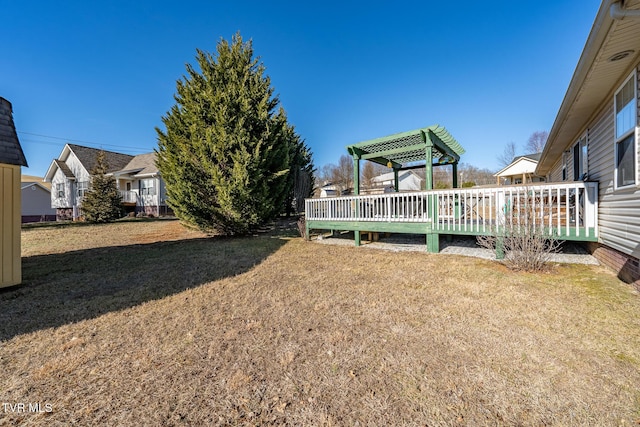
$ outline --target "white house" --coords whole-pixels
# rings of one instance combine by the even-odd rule
[[[98,152],[103,151],[108,166],[107,173],[115,178],[117,187],[120,191],[125,209],[131,212],[143,212],[147,214],[161,215],[169,213],[169,209],[166,204],[166,194],[165,187],[155,162],[155,153],[150,153],[134,156],[71,144],[66,144],[58,158],[53,160],[45,176],[45,181],[51,183],[51,207],[56,209],[57,220],[77,219],[81,214],[82,199],[85,192],[89,189],[91,180],[90,171],[94,168]]]
[[[398,191],[421,191],[423,184],[423,180],[418,174],[411,170],[398,171]],[[371,179],[372,183],[372,189],[384,189],[384,192],[395,192],[394,186],[395,184],[394,172],[389,172],[377,176]]]
[[[548,181],[590,180],[598,182],[598,242],[590,247],[596,257],[619,272],[619,277],[626,281],[634,281],[640,287],[640,136],[639,94],[640,58],[640,0],[613,1],[605,0],[601,5],[553,125],[536,169],[536,174],[547,177]]]
[[[339,191],[337,186],[331,183],[326,183],[321,187],[320,188],[320,197],[324,198],[329,197],[333,197],[338,195]]]
[[[538,182],[544,182],[546,178],[536,175],[535,172],[541,153],[536,153],[516,157],[511,163],[494,175],[497,179],[497,185],[520,184],[524,184]]]

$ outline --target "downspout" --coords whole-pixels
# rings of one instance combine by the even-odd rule
[[[627,17],[630,18],[640,18],[640,10],[636,10],[624,9],[621,1],[615,1],[610,6],[610,16],[614,19],[621,20]]]

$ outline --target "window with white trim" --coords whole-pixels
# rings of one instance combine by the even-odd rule
[[[615,125],[615,187],[620,188],[630,186],[636,184],[636,136],[637,110],[637,95],[636,72],[634,71],[616,92],[614,97]]]
[[[155,189],[155,181],[152,177],[151,179],[143,179],[139,181],[140,189],[140,195],[154,195],[156,194]]]
[[[89,182],[87,181],[79,181],[77,184],[77,194],[78,198],[80,198],[84,197],[85,194],[88,189],[89,185]]]
[[[64,198],[65,196],[65,188],[64,183],[56,183],[56,193],[58,198]]]
[[[566,151],[562,153],[562,181],[566,181],[568,177],[567,176],[567,162],[568,162],[567,158],[568,156]]]

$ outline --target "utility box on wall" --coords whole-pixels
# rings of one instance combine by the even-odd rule
[[[11,103],[0,96],[0,288],[20,284],[22,279],[21,260],[21,166],[28,166],[18,139],[13,119]]]

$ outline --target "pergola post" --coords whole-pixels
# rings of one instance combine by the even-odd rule
[[[455,188],[459,188],[458,183],[458,167],[457,169],[458,163],[456,162],[455,161],[452,165],[452,187]]]
[[[359,158],[355,155],[353,157],[353,169],[354,177],[353,175],[354,183],[354,195],[359,195],[360,193],[360,166],[360,162]]]
[[[464,150],[443,126],[435,125],[429,127],[391,135],[347,146],[348,153],[353,156],[354,166],[354,195],[360,195],[359,176],[360,171],[359,160],[367,160],[392,168],[394,175],[394,191],[399,192],[399,172],[414,169],[422,166],[414,163],[425,161],[425,190],[434,190],[434,179],[433,170],[434,157],[438,159],[436,166],[456,163],[453,171],[457,175],[457,163]],[[439,237],[438,232],[434,232],[434,224],[438,224],[438,194],[430,194],[426,197],[424,209],[431,223],[426,223],[424,229],[419,229],[427,234],[427,249],[432,252],[439,252]],[[351,214],[355,215],[350,223],[350,229],[355,230],[355,244],[360,245],[360,232],[370,230],[370,222],[365,220],[358,215],[358,211],[363,205],[360,197],[352,197],[351,202]],[[382,228],[400,230],[404,228],[389,225]],[[457,176],[453,179],[457,186]]]
[[[426,161],[425,168],[425,190],[432,190],[433,188],[433,142],[432,142],[428,132],[425,135],[425,157]]]
[[[399,173],[398,169],[394,167],[393,169],[394,175],[394,191],[397,192],[399,191]]]

